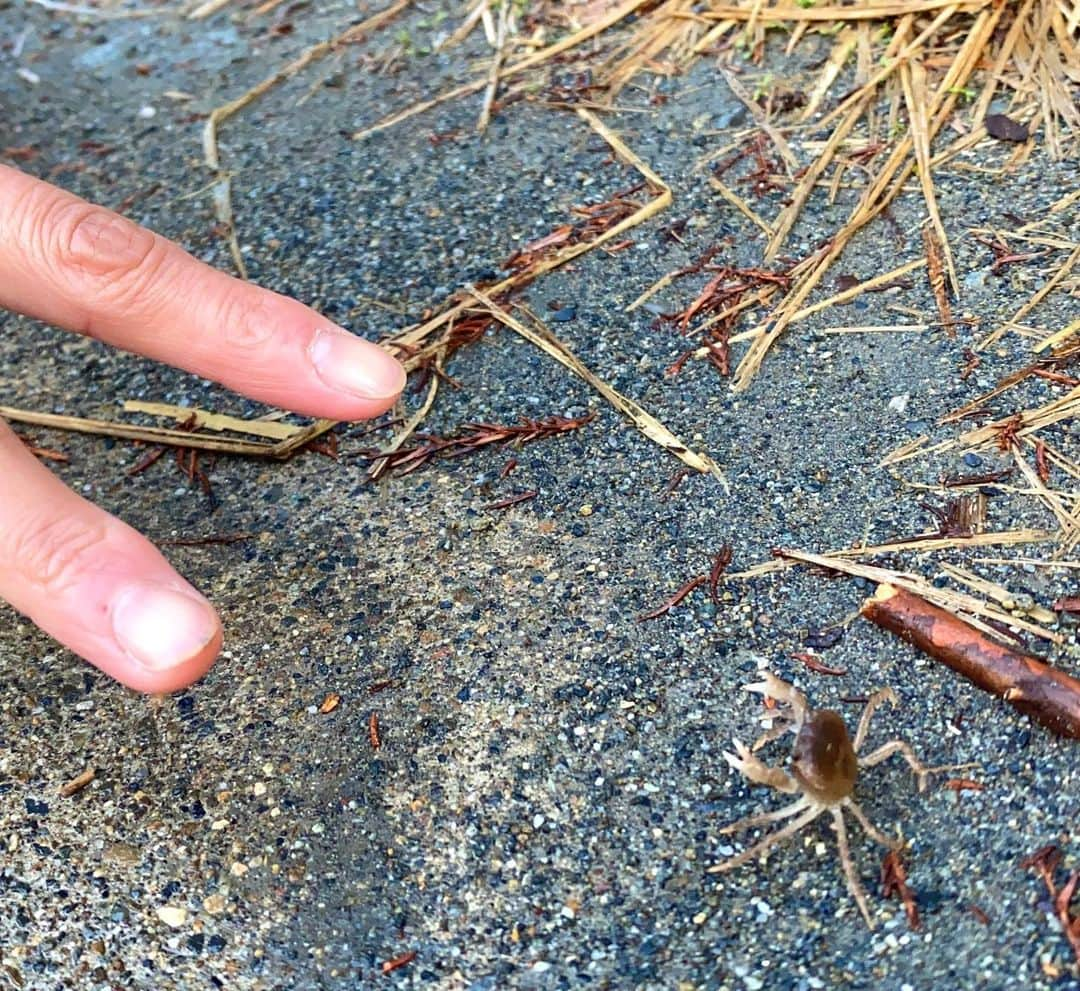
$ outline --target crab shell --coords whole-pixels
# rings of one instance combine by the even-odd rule
[[[823,805],[829,806],[839,803],[852,794],[858,771],[858,760],[846,726],[841,716],[833,710],[819,710],[809,714],[798,731],[792,757],[792,772],[807,794]]]

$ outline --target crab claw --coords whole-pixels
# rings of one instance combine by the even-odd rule
[[[725,751],[722,755],[729,765],[744,775],[748,776],[747,769],[750,763],[762,763],[755,758],[747,747],[739,739],[733,739],[732,743],[735,753]]]
[[[744,690],[757,693],[774,699],[779,703],[790,708],[793,721],[800,726],[809,708],[806,700],[802,693],[792,685],[780,679],[768,671],[762,671],[762,680],[744,685]]]
[[[782,792],[793,793],[799,789],[795,780],[781,769],[769,767],[759,759],[738,739],[733,739],[732,743],[735,753],[724,752],[723,757],[731,766],[751,782],[766,785]]]
[[[743,684],[743,690],[769,696],[775,698],[780,698],[790,686],[768,671],[762,671],[762,681]]]

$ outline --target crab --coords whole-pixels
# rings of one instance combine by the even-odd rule
[[[851,857],[844,812],[849,811],[874,841],[890,849],[897,849],[903,844],[888,837],[875,827],[852,796],[859,769],[870,768],[899,753],[915,772],[920,793],[925,790],[930,774],[975,766],[968,764],[927,767],[920,761],[908,743],[898,738],[885,743],[864,756],[859,756],[875,710],[884,703],[898,704],[892,688],[879,689],[867,701],[852,741],[843,718],[836,711],[811,709],[802,692],[768,672],[763,672],[763,680],[743,687],[779,702],[778,718],[750,750],[738,740],[733,740],[734,753],[724,753],[725,760],[748,780],[800,797],[788,806],[737,820],[719,831],[725,834],[785,820],[793,820],[742,852],[709,868],[710,873],[724,873],[747,863],[803,829],[824,813],[829,811],[836,834],[840,858],[847,886],[870,930],[874,928],[865,893]],[[753,753],[766,743],[790,731],[795,735],[790,772],[766,765]]]

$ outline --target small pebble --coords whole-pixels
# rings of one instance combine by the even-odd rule
[[[159,919],[166,925],[172,928],[178,928],[183,926],[187,923],[188,915],[187,910],[180,906],[174,906],[166,905],[158,908],[156,913]]]

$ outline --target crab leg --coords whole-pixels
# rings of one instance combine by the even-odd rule
[[[796,724],[801,725],[810,708],[805,696],[794,687],[778,678],[769,671],[762,672],[763,680],[759,682],[744,685],[744,690],[761,694],[772,698],[781,703],[790,707]]]
[[[859,751],[865,740],[873,714],[881,704],[887,701],[893,705],[898,705],[898,699],[894,691],[890,688],[885,688],[874,693],[868,700],[859,721],[853,743],[855,751]]]
[[[832,811],[833,824],[837,835],[837,840],[841,862],[850,892],[857,904],[870,930],[874,930],[874,924],[870,915],[865,893],[859,880],[851,856],[842,810],[836,806]]]
[[[919,792],[925,791],[928,777],[933,769],[926,766],[920,761],[909,744],[901,740],[893,740],[883,745],[868,755],[859,759],[859,768],[867,768],[877,765],[895,754],[899,753],[916,774]]]
[[[777,821],[788,818],[804,810],[811,799],[804,796],[793,803],[773,811],[752,815],[736,821],[720,829],[720,834],[728,834],[752,827]]]
[[[818,816],[822,810],[821,806],[814,804],[807,809],[803,814],[782,828],[771,834],[741,853],[709,868],[707,873],[719,873],[726,872],[752,860],[772,847],[796,833]]]
[[[843,806],[851,811],[865,832],[876,842],[890,849],[895,849],[900,845],[897,840],[891,839],[876,828],[869,820],[859,805],[849,797],[843,801]]]

